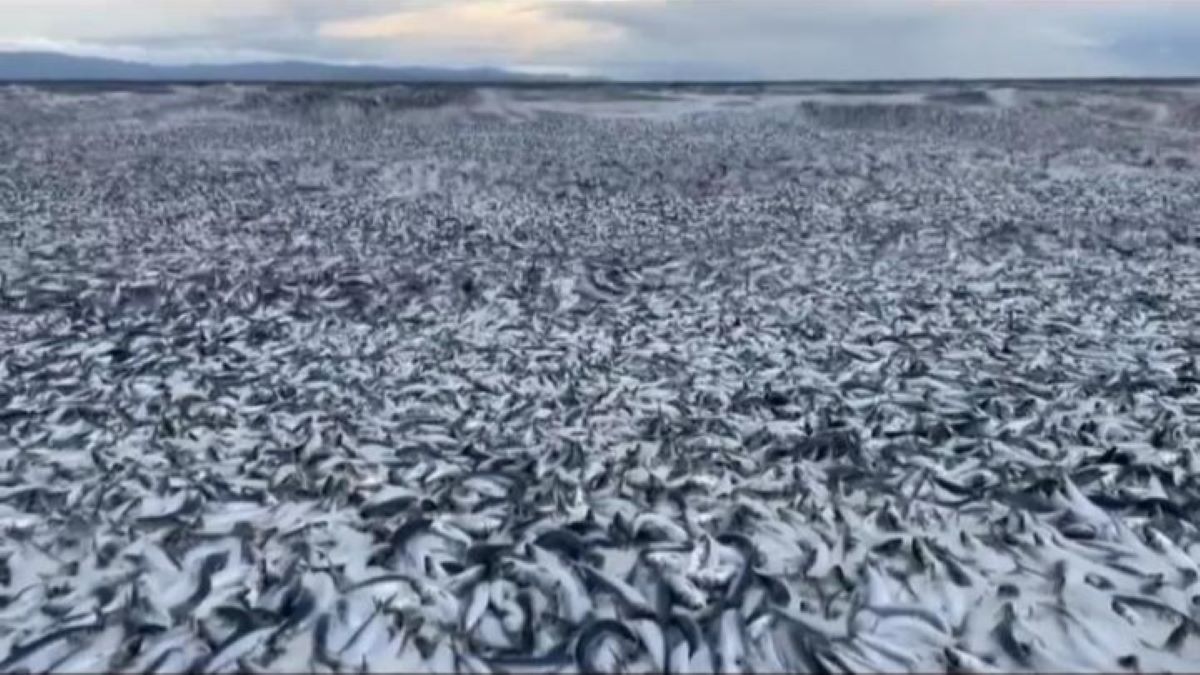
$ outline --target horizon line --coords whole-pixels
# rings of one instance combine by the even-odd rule
[[[470,87],[475,86],[501,87],[576,86],[766,86],[789,85],[840,85],[1003,84],[1044,84],[1067,83],[1120,84],[1154,83],[1171,84],[1200,84],[1200,74],[1181,76],[1135,75],[1103,76],[975,77],[866,78],[735,79],[615,79],[602,76],[530,75],[497,67],[483,67],[393,66],[394,69],[465,71],[480,70],[495,70],[512,78],[474,80],[425,78],[415,79],[241,79],[204,78],[200,79],[140,78],[131,79],[50,77],[46,78],[0,78],[0,85],[28,84],[49,85],[94,84],[222,85],[237,84],[270,85],[397,85]],[[226,64],[230,66],[247,65],[255,62]]]
[[[946,76],[894,77],[716,78],[627,78],[606,76],[602,72],[572,73],[567,65],[560,71],[529,72],[521,65],[463,65],[397,64],[368,61],[329,60],[293,55],[287,57],[216,62],[198,61],[179,63],[161,63],[107,56],[90,56],[67,51],[0,48],[0,56],[53,56],[84,61],[97,61],[145,69],[152,72],[119,78],[82,75],[37,76],[33,74],[0,78],[2,84],[82,84],[86,83],[199,85],[204,84],[351,84],[366,85],[403,84],[468,86],[475,85],[570,85],[593,84],[653,86],[856,85],[898,85],[976,83],[1004,84],[1009,83],[1200,83],[1200,73],[1163,75],[1146,74],[1096,75],[1020,75],[965,77]],[[307,77],[302,74],[283,78],[223,77],[218,73],[188,77],[187,71],[218,71],[228,69],[282,66],[325,68],[344,72],[343,76]],[[396,71],[396,77],[373,77],[365,71]],[[428,76],[414,75],[411,71],[430,71]],[[482,73],[490,73],[496,77],[472,78]]]

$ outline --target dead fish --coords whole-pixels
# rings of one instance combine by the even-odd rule
[[[9,653],[0,664],[0,671],[14,672],[26,667],[33,671],[48,671],[57,663],[67,658],[77,651],[80,647],[72,647],[69,643],[73,638],[85,634],[98,632],[104,628],[102,623],[88,623],[70,626],[49,632],[37,638],[11,647]]]
[[[676,673],[695,673],[716,672],[716,663],[703,631],[691,616],[674,612],[667,620],[667,631],[665,635],[668,644],[667,663],[667,672]]]
[[[718,661],[718,671],[722,673],[743,673],[747,671],[746,649],[744,633],[744,627],[739,610],[731,608],[721,612],[719,624],[720,630],[716,640]]]
[[[623,669],[627,655],[619,648],[606,650],[605,647],[611,647],[605,639],[613,639],[625,643],[626,650],[638,644],[638,637],[632,629],[622,622],[611,619],[594,619],[580,628],[574,652],[575,662],[580,671],[586,673],[616,672]]]

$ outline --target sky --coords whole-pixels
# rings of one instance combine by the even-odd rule
[[[0,50],[35,49],[163,63],[293,59],[453,67],[492,66],[526,71],[594,75],[620,79],[738,80],[1150,76],[1200,76],[1200,0],[0,0]]]

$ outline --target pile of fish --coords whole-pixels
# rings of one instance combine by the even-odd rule
[[[13,153],[0,178],[0,672],[950,672],[1194,670],[1200,656],[1200,240],[1181,216],[1200,193],[1200,173],[1160,167],[1114,171],[1105,163],[1057,178],[1045,173],[1058,146],[1011,134],[1021,116],[1105,158],[1121,151],[1102,144],[1151,134],[1081,128],[1068,111],[957,112],[969,138],[946,126],[899,133],[823,128],[800,110],[726,111],[671,120],[487,120],[406,110],[370,123],[283,118],[221,104],[226,89],[82,97],[9,90],[0,103]],[[458,168],[454,193],[409,189],[402,198],[379,178],[391,156],[458,157],[478,153]],[[338,160],[298,183],[301,148]]]

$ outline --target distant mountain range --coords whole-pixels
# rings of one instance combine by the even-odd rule
[[[0,81],[115,81],[138,82],[498,82],[564,80],[568,77],[523,74],[494,68],[457,69],[420,67],[395,67],[364,65],[346,65],[301,61],[255,62],[225,64],[157,65],[103,58],[83,57],[54,52],[0,52]]]

